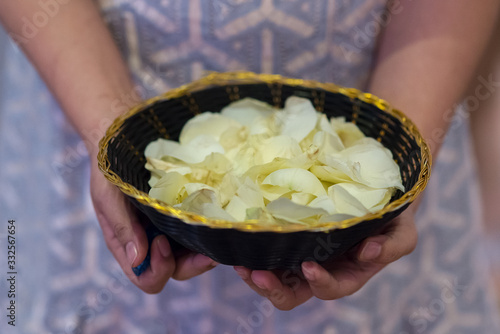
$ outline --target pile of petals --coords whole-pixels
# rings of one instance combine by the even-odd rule
[[[338,221],[376,211],[384,207],[397,189],[404,191],[398,166],[393,160],[391,152],[374,139],[364,135],[356,125],[341,118],[328,119],[325,115],[316,111],[308,99],[292,96],[286,100],[284,109],[280,110],[258,100],[247,98],[232,103],[218,113],[204,112],[189,120],[182,129],[178,142],[164,139],[159,139],[149,144],[145,151],[147,162],[146,167],[151,173],[149,195],[174,207],[210,218],[238,222],[257,220],[259,224],[288,224],[293,223],[311,226],[320,223]]]

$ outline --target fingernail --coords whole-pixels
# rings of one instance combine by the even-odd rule
[[[126,251],[126,255],[129,262],[132,267],[138,254],[137,249],[135,245],[131,240],[129,243],[128,242],[125,249]]]
[[[252,279],[253,283],[258,287],[263,290],[267,290],[266,286],[263,284],[264,283],[258,280]]]
[[[366,261],[370,261],[375,259],[380,255],[382,248],[382,247],[379,243],[373,242],[368,242],[364,248],[361,254],[361,260]]]
[[[170,256],[171,252],[171,251],[167,238],[164,236],[160,236],[157,241],[159,249],[161,254],[164,258],[168,258]]]
[[[310,262],[304,262],[302,265],[302,270],[305,277],[308,281],[314,281],[315,279],[314,268],[314,264]]]

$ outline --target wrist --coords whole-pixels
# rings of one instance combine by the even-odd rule
[[[77,113],[81,115],[93,115],[90,117],[79,117],[77,120],[73,119],[74,125],[81,138],[84,143],[89,154],[92,159],[96,159],[98,151],[99,142],[104,136],[108,127],[112,124],[115,119],[128,111],[134,106],[139,103],[143,99],[137,94],[138,89],[132,85],[128,86],[109,94],[102,94],[98,97],[81,104],[77,108]]]

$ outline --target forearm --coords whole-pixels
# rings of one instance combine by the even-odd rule
[[[463,97],[480,61],[491,35],[497,15],[499,2],[495,0],[484,0],[479,3],[468,0],[421,0],[417,1],[405,0],[396,3],[400,5],[392,8],[393,14],[381,39],[377,62],[374,68],[369,88],[372,93],[389,101],[392,105],[406,113],[416,124],[431,147],[432,152],[436,154],[444,138],[445,131],[452,118],[453,107]]]
[[[38,33],[30,38],[23,37],[23,17],[30,18],[41,9],[37,1],[1,1],[0,6],[0,19],[9,33],[15,37],[42,77],[68,117],[85,141],[88,149],[94,155],[97,143],[95,138],[97,132],[102,134],[106,127],[125,108],[119,109],[116,102],[124,96],[133,94],[133,85],[128,71],[94,2],[90,0],[71,0],[66,4],[59,5],[57,14],[49,18],[47,24],[39,28]]]

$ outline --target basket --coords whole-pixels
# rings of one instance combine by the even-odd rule
[[[116,185],[151,221],[153,225],[167,236],[171,242],[208,256],[217,262],[228,265],[237,265],[259,270],[298,268],[303,261],[310,260],[321,262],[338,257],[367,237],[377,233],[384,225],[397,216],[423,191],[429,179],[431,160],[429,149],[413,123],[401,112],[392,108],[387,102],[372,95],[355,89],[341,87],[334,84],[286,78],[276,75],[235,72],[231,73],[212,73],[201,79],[144,102],[115,120],[100,143],[98,160],[100,169],[109,181]],[[196,114],[205,111],[219,112],[223,107],[234,101],[247,97],[252,97],[281,108],[288,97],[294,95],[310,99],[317,110],[331,117],[342,116],[357,125],[365,135],[375,138],[391,151],[400,169],[405,192],[397,191],[387,206],[377,212],[339,222],[323,223],[312,228],[296,224],[273,226],[264,226],[251,222],[237,223],[211,219],[174,208],[148,196],[150,172],[145,169],[144,149],[149,143],[161,137],[176,140],[185,123]]]

